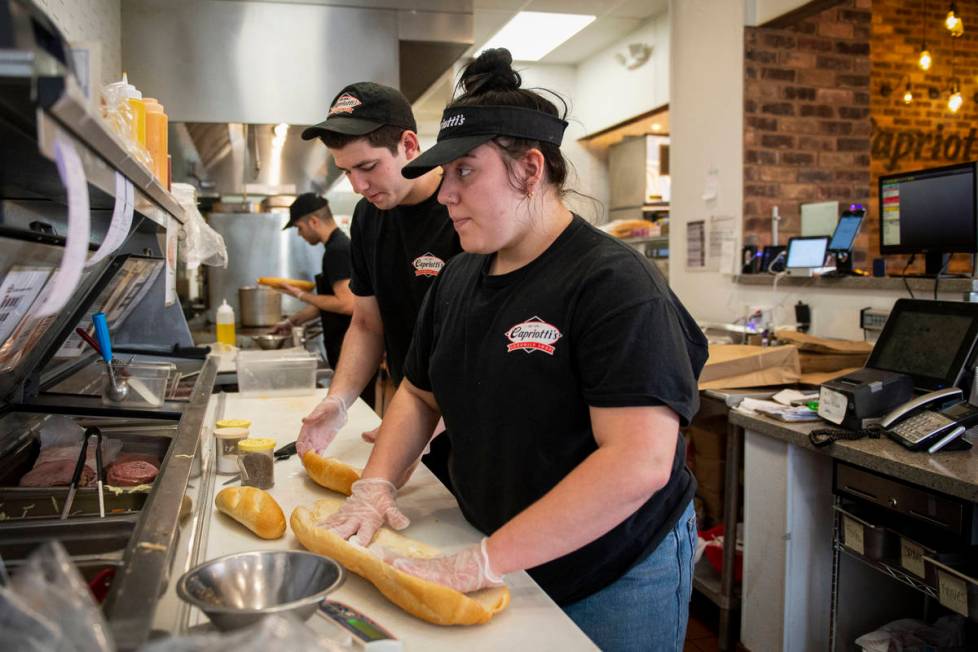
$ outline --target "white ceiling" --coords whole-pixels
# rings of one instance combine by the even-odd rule
[[[530,11],[595,15],[596,19],[583,30],[541,59],[541,63],[574,65],[599,52],[634,30],[644,22],[668,11],[668,0],[474,0],[474,44],[463,56],[470,56],[476,51],[519,11]],[[453,98],[454,71],[447,71],[413,106],[418,121],[440,119],[443,108]]]

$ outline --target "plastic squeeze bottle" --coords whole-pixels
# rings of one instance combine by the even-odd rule
[[[224,298],[222,305],[216,310],[216,339],[218,343],[234,346],[236,345],[235,322],[235,317],[233,309]]]

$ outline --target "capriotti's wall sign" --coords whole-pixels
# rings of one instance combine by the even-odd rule
[[[978,131],[974,126],[967,130],[949,130],[941,123],[930,129],[924,129],[901,127],[881,127],[875,119],[871,119],[872,127],[871,146],[873,160],[882,162],[886,170],[905,169],[919,166],[908,163],[921,163],[920,167],[926,167],[926,163],[941,164],[974,160],[978,155]]]

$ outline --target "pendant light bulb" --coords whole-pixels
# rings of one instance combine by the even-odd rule
[[[950,7],[945,20],[945,26],[950,33],[952,37],[959,37],[963,35],[964,31],[963,21],[958,14],[957,7],[955,2],[951,2]]]
[[[933,63],[933,58],[925,43],[921,43],[921,48],[919,52],[917,64],[920,69],[927,72],[931,67]]]
[[[963,98],[957,86],[956,85],[951,87],[951,92],[948,99],[948,108],[951,113],[957,113],[963,103]]]
[[[904,104],[911,104],[913,100],[913,95],[911,85],[908,81],[902,100],[903,99]]]

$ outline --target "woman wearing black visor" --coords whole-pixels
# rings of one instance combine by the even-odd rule
[[[408,521],[397,509],[393,482],[419,456],[435,423],[443,414],[451,439],[450,474],[463,515],[487,536],[479,546],[433,560],[394,560],[398,569],[469,592],[500,583],[504,574],[525,569],[603,650],[682,650],[687,617],[696,529],[691,502],[696,483],[685,464],[680,425],[689,423],[698,408],[697,378],[707,356],[706,340],[656,268],[638,253],[572,214],[562,201],[567,167],[559,148],[565,126],[553,102],[522,87],[507,50],[488,50],[468,66],[459,82],[464,93],[445,110],[437,144],[403,169],[404,176],[418,176],[439,165],[445,169],[438,199],[448,210],[465,251],[450,262],[431,288],[420,313],[402,384],[387,412],[376,445],[350,500],[325,525],[366,545],[384,522],[403,528]]]

